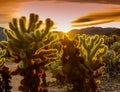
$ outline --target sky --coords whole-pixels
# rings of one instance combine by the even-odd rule
[[[40,19],[44,21],[46,18],[50,18],[55,22],[57,29],[57,30],[68,31],[71,29],[78,28],[89,27],[93,26],[108,27],[120,27],[120,0],[0,0],[0,27],[9,28],[9,27],[8,23],[11,22],[12,18],[19,18],[22,16],[30,17],[29,16],[29,14],[32,13],[38,14]]]

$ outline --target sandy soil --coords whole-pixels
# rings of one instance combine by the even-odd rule
[[[15,75],[17,76],[12,76],[11,83],[12,88],[13,87],[11,91],[12,92],[20,92],[22,91],[18,91],[18,88],[20,84],[20,82],[22,79],[23,78],[19,75]],[[64,92],[64,88],[62,86],[62,88],[59,86],[51,86],[47,88],[51,91],[49,92]],[[17,68],[16,67],[17,65],[15,63],[9,62],[7,64],[10,69],[10,71],[12,71]],[[51,74],[48,78],[47,76],[47,80],[49,80],[51,76]]]
[[[107,76],[103,76],[105,77],[101,77],[101,84],[99,88],[100,92],[120,92],[120,76],[119,76],[115,78],[111,79]],[[19,89],[18,88],[20,84],[20,79],[21,81],[22,77],[18,75],[16,76],[12,76],[11,85],[13,86],[12,91],[13,92],[21,92],[17,90]],[[65,88],[64,87],[56,86],[50,86],[47,88],[51,91],[49,92],[65,92]],[[10,70],[14,70],[16,68],[16,64],[12,63],[13,62],[9,62],[8,65],[10,69]],[[48,81],[50,79],[50,75],[47,79]]]

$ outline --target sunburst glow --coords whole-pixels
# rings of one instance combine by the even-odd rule
[[[52,31],[56,30],[54,31],[60,31],[67,32],[71,30],[72,28],[70,24],[70,22],[68,22],[62,21],[64,22],[58,21],[60,22],[55,25],[56,28]]]

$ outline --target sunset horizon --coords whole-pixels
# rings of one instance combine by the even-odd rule
[[[0,92],[120,92],[120,0],[0,0]]]
[[[119,8],[120,8],[118,4],[115,4],[111,2],[111,4],[106,2],[107,3],[95,2],[82,2],[82,0],[79,0],[75,2],[74,1],[72,2],[68,0],[65,1],[63,0],[62,1],[56,0],[47,1],[49,0],[42,1],[34,0],[18,1],[20,0],[6,1],[6,2],[2,0],[0,4],[1,5],[0,16],[1,18],[0,23],[0,27],[9,28],[8,25],[8,23],[12,21],[13,18],[20,18],[22,16],[26,16],[28,19],[28,17],[30,13],[34,13],[39,15],[40,19],[44,21],[46,18],[50,18],[55,22],[55,26],[58,28],[56,30],[64,31],[68,31],[72,29],[78,29],[88,27],[115,27],[119,28],[120,23],[118,19],[118,21],[109,20],[111,21],[105,21],[105,23],[100,23],[96,22],[92,25],[83,25],[79,26],[79,24],[77,27],[72,25],[72,23],[70,23],[80,17],[83,17],[87,15],[93,14],[97,12],[99,13],[110,11],[117,11],[118,14],[120,12]],[[116,15],[114,16],[113,14],[113,18],[115,17],[116,19]],[[92,23],[91,21],[90,23]]]

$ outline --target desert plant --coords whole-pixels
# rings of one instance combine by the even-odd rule
[[[18,88],[24,92],[37,92],[39,91],[40,81],[40,77],[41,79],[43,72],[44,74],[44,65],[50,62],[51,61],[55,60],[56,52],[56,50],[54,49],[50,49],[49,46],[56,38],[56,36],[51,32],[50,31],[54,24],[54,22],[49,18],[46,19],[44,23],[42,20],[39,20],[39,16],[35,14],[31,13],[33,14],[30,14],[29,20],[28,22],[25,16],[23,16],[19,19],[15,18],[13,18],[12,22],[9,23],[10,30],[6,29],[5,28],[4,32],[7,37],[7,41],[3,41],[1,44],[6,47],[9,51],[12,57],[15,57],[15,62],[18,63],[18,68],[13,72],[11,73],[14,75],[19,74],[23,76],[23,80],[21,82],[21,86]],[[51,40],[50,38],[51,36]]]
[[[55,78],[56,78],[56,83],[55,84],[59,85],[57,84],[63,85],[64,82],[62,70],[61,59],[62,52],[61,49],[61,45],[59,41],[57,40],[58,41],[54,41],[50,46],[51,48],[56,49],[57,49],[58,52],[56,56],[56,60],[50,63],[46,66],[50,71],[52,73],[52,77]],[[64,34],[60,35],[63,36],[63,35]]]
[[[106,73],[110,74],[109,75],[109,78],[113,78],[117,77],[120,71],[120,66],[119,57],[114,50],[108,50],[106,54],[103,56],[103,60],[106,64],[105,69],[104,69]]]
[[[97,82],[98,81],[97,78],[101,76],[103,72],[102,68],[104,65],[104,61],[103,63],[102,57],[107,51],[108,47],[104,44],[104,40],[102,37],[101,39],[99,35],[89,36],[84,34],[81,36],[79,36],[79,44],[78,46],[80,50],[82,56],[84,57],[86,66],[89,68],[90,72],[89,71],[89,76],[87,76],[87,81],[88,79],[87,85],[88,83],[89,92],[96,92],[97,90],[97,85],[98,87]]]
[[[62,61],[63,68],[63,72],[66,76],[68,82],[73,84],[73,87],[71,91],[69,92],[97,92],[98,82],[97,78],[102,75],[102,66],[104,66],[104,62],[102,60],[102,56],[106,53],[107,49],[107,47],[104,43],[104,39],[100,38],[98,35],[92,36],[93,37],[84,34],[84,35],[76,37],[78,41],[74,40],[70,40],[69,37],[65,37],[61,42],[62,43],[63,55],[61,59]]]
[[[100,36],[104,39],[104,43],[109,47],[107,48],[111,49],[111,44],[112,46],[114,42],[120,41],[120,40],[119,36],[115,35],[108,36],[104,35],[102,35]]]
[[[77,48],[77,44],[75,40],[71,40],[69,37],[65,36],[64,39],[61,40],[62,48],[62,53],[63,53],[61,58],[62,62],[62,70],[65,77],[65,81],[68,83],[73,85],[73,87],[70,91],[68,88],[67,92],[86,92],[85,77],[86,73],[90,72],[89,71],[88,68],[84,63],[84,58],[80,56],[79,49]]]
[[[120,48],[119,50],[120,46],[120,41],[116,41],[118,42],[114,42],[112,46],[111,44],[111,48],[118,54],[120,53]]]
[[[0,49],[0,77],[1,75],[0,82],[0,92],[12,92],[9,90],[13,87],[11,86],[10,85],[11,80],[10,82],[11,77],[10,74],[9,69],[6,64],[6,61],[4,57],[6,53],[6,50],[1,48]]]
[[[117,77],[120,72],[120,48],[119,50],[120,46],[120,42],[118,41],[116,42],[114,42],[112,46],[111,44],[111,49],[108,50],[110,51],[106,51],[108,52],[104,55],[104,61],[107,61],[105,62],[106,64],[106,68],[105,68],[107,73],[108,73],[111,78],[116,77]]]

